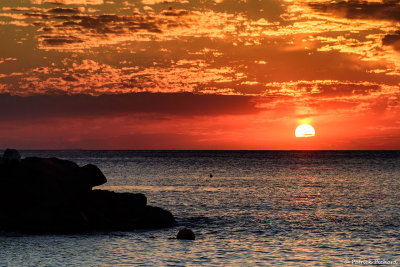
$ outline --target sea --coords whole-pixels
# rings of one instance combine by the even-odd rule
[[[158,206],[171,211],[176,218],[177,226],[165,229],[125,232],[101,232],[73,235],[23,235],[15,233],[1,233],[0,238],[0,266],[301,266],[400,265],[400,151],[88,151],[80,150],[54,151],[20,151],[22,156],[55,157],[72,160],[81,165],[90,163],[98,166],[108,179],[107,183],[97,188],[122,192],[145,193],[149,205]],[[195,241],[175,239],[177,232],[184,227],[192,229],[197,237]]]

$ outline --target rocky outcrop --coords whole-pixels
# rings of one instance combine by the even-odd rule
[[[20,162],[21,161],[21,157],[18,151],[14,149],[6,149],[3,155],[2,160],[5,162],[12,161],[16,161]]]
[[[7,155],[0,159],[0,230],[24,232],[29,233],[70,233],[86,231],[111,231],[116,230],[120,231],[147,228],[159,228],[173,226],[174,218],[171,213],[160,208],[148,206],[146,197],[142,194],[124,193],[117,193],[105,190],[93,190],[92,188],[107,182],[106,178],[101,171],[95,165],[89,164],[82,167],[71,161],[54,158],[43,158],[31,157],[20,159],[18,151],[6,150]]]

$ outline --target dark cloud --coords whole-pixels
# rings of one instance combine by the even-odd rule
[[[45,44],[52,46],[59,46],[67,44],[75,43],[79,43],[83,42],[82,40],[76,37],[72,36],[56,36],[42,35],[40,37]]]
[[[380,3],[376,2],[358,1],[351,1],[332,2],[320,3],[313,3],[309,4],[314,10],[326,13],[331,13],[336,15],[345,17],[351,19],[364,19],[387,20],[400,21],[400,6],[398,0],[387,0]]]
[[[189,14],[189,11],[188,10],[178,9],[180,10],[174,9],[170,7],[168,10],[163,10],[160,14],[164,15],[165,16],[181,16]]]
[[[381,2],[376,2],[356,1],[343,1],[335,3],[332,2],[328,3],[311,3],[310,5],[313,9],[321,12],[328,13],[338,16],[345,17],[349,19],[381,20],[385,20],[397,22],[400,22],[400,5],[398,0],[388,0]],[[382,45],[392,46],[394,50],[400,51],[400,31],[396,31],[395,33],[387,34],[382,40]]]
[[[342,96],[361,95],[368,95],[373,92],[377,92],[381,90],[381,89],[380,85],[373,85],[375,84],[369,85],[353,83],[349,84],[350,83],[345,83],[343,84],[321,84],[317,85],[317,86],[319,93],[314,94],[314,95],[323,96],[331,96],[338,97]],[[305,86],[309,86],[309,84],[307,85],[303,85]],[[311,92],[311,86],[309,89],[310,89]],[[301,86],[301,84],[298,85]]]
[[[29,18],[35,18],[48,19],[53,17],[55,16],[47,14],[39,13],[27,12],[29,13],[24,13],[24,17],[25,16]]]
[[[73,13],[64,11],[65,15],[52,15],[40,13],[25,13],[24,15],[28,17],[39,18],[46,20],[56,20],[52,23],[53,29],[57,29],[61,32],[74,32],[85,33],[107,34],[109,33],[120,34],[132,32],[136,32],[140,30],[145,30],[152,32],[160,33],[161,31],[159,25],[168,23],[168,21],[164,21],[161,19],[157,19],[149,15],[135,14],[130,16],[110,15],[85,15],[67,14],[68,13]],[[164,16],[174,16],[176,17],[185,15],[187,12],[180,10],[171,10]],[[34,26],[44,26],[44,23],[35,22]],[[58,13],[62,13],[60,10]]]
[[[400,30],[398,31],[394,32],[396,33],[386,35],[382,40],[382,44],[384,45],[388,45],[392,46],[395,50],[400,51]]]
[[[38,31],[49,32],[53,31],[53,28],[49,27],[44,27],[42,28]]]
[[[118,115],[136,113],[141,114],[145,113],[187,116],[205,115],[250,114],[259,112],[260,110],[256,105],[255,97],[245,96],[211,95],[200,95],[189,93],[150,93],[145,92],[125,94],[92,96],[90,95],[38,95],[26,97],[14,96],[7,94],[0,95],[0,112],[2,120],[25,119],[31,119],[47,117],[101,116]]]
[[[94,30],[98,33],[121,33],[127,30],[132,31],[136,31],[140,29],[144,29],[153,32],[161,32],[156,23],[153,19],[149,18],[145,18],[140,16],[129,16],[107,15],[100,15],[98,16],[85,16],[80,18],[80,21],[74,22],[69,21],[63,24],[63,26],[77,25],[81,26],[86,29],[90,29]]]
[[[75,82],[79,80],[72,76],[65,76],[67,77],[62,77],[63,80],[69,82]]]
[[[80,13],[78,9],[76,8],[53,8],[51,9],[50,9],[46,12],[53,13],[62,13],[60,14],[76,13],[74,14]]]

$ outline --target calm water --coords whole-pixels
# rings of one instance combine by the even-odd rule
[[[340,266],[358,260],[400,261],[400,151],[183,151],[21,151],[22,156],[58,157],[75,161],[80,165],[92,163],[100,167],[109,180],[102,188],[122,192],[142,192],[146,194],[149,204],[162,207],[169,210],[175,215],[180,226],[164,230],[129,232],[98,233],[85,235],[39,236],[0,236],[0,266],[58,266],[62,265],[89,266],[133,265],[152,266],[157,265],[184,266],[251,266],[274,265],[296,266],[303,265]],[[197,241],[183,241],[171,239],[183,225],[195,230]]]

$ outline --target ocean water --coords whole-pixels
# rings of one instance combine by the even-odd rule
[[[76,235],[61,235],[27,236],[15,234],[4,234],[0,236],[0,266],[215,266],[333,266],[387,264],[400,264],[400,151],[21,151],[22,156],[57,157],[72,160],[81,165],[92,163],[97,165],[108,178],[108,183],[98,188],[124,192],[141,192],[146,194],[149,204],[165,208],[174,214],[179,225],[172,228],[147,231],[100,233]],[[183,225],[190,228],[196,233],[196,241],[185,241],[172,239]]]

